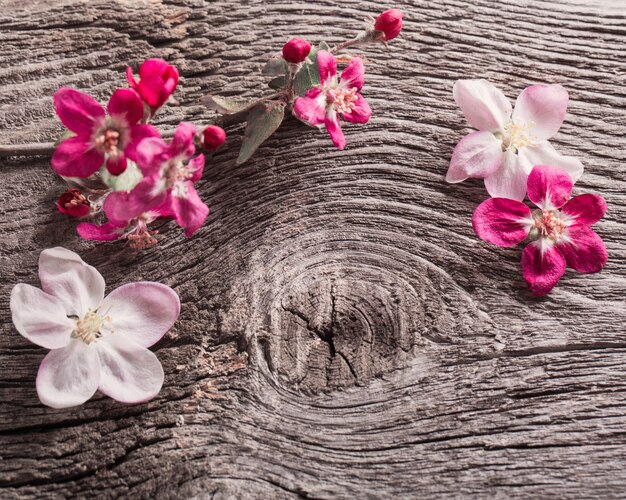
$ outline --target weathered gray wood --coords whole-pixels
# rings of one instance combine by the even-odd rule
[[[73,223],[54,211],[52,202],[62,188],[45,158],[1,160],[0,268],[2,283],[0,350],[0,497],[292,498],[493,497],[617,498],[626,496],[626,224],[626,90],[626,8],[623,1],[567,1],[409,0],[396,4],[406,12],[405,32],[388,50],[372,49],[364,93],[375,113],[370,125],[346,127],[348,149],[334,151],[328,138],[291,120],[247,164],[235,167],[242,128],[229,128],[228,148],[212,159],[199,186],[213,213],[204,227],[189,241],[173,223],[162,224],[162,246],[135,257],[118,244],[104,246],[82,242],[73,234]],[[183,117],[201,124],[215,117],[198,103],[205,93],[260,95],[267,79],[257,71],[290,35],[337,43],[359,28],[363,18],[382,9],[375,1],[170,2],[2,0],[0,16],[0,144],[53,141],[60,130],[49,98],[61,84],[83,89],[103,101],[116,86],[124,85],[123,68],[151,56],[166,57],[180,68],[183,78],[177,95],[183,106],[157,118],[158,124],[169,128]],[[609,203],[608,215],[595,227],[607,243],[610,259],[601,275],[568,273],[548,298],[535,299],[525,290],[519,267],[520,249],[500,249],[476,240],[470,224],[472,210],[486,195],[479,181],[447,186],[443,179],[453,147],[467,128],[450,94],[458,77],[488,77],[512,98],[530,82],[559,82],[572,96],[566,123],[555,139],[557,149],[582,158],[587,170],[575,190],[601,193]],[[72,248],[101,270],[111,288],[142,278],[173,285],[183,300],[181,319],[156,349],[166,371],[165,388],[154,402],[128,407],[101,396],[74,410],[51,410],[39,404],[33,383],[43,352],[20,337],[12,327],[7,297],[15,282],[37,283],[37,253],[55,244]]]

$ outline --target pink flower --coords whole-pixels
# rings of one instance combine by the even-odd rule
[[[107,106],[108,117],[103,107],[88,95],[69,88],[61,88],[53,96],[57,114],[64,125],[76,135],[61,142],[52,157],[52,167],[59,175],[69,177],[88,177],[101,168],[104,163],[111,174],[118,175],[126,169],[126,159],[136,160],[136,147],[145,137],[156,137],[160,135],[154,127],[137,123],[143,118],[143,105],[137,93],[129,89],[120,89],[114,92]]]
[[[301,63],[306,59],[310,52],[311,47],[310,43],[305,40],[297,38],[293,38],[283,45],[282,51],[283,57],[287,62],[295,64]]]
[[[75,253],[63,248],[46,249],[40,254],[39,273],[42,289],[20,283],[13,288],[10,301],[13,323],[20,334],[35,344],[51,350],[44,358],[39,368],[36,383],[37,392],[42,403],[53,408],[66,408],[82,404],[92,397],[97,390],[120,402],[133,404],[148,401],[158,394],[163,384],[164,372],[156,356],[148,348],[157,342],[172,326],[180,313],[180,302],[176,292],[166,285],[153,282],[140,282],[125,284],[104,297],[105,285],[104,279],[96,269],[88,265]]]
[[[149,138],[142,141],[137,151],[137,164],[145,177],[129,192],[114,192],[108,195],[104,203],[104,210],[112,223],[117,224],[127,221],[164,203],[169,199],[169,209],[179,225],[186,228],[185,234],[189,237],[203,224],[209,212],[208,208],[201,200],[194,187],[194,183],[201,178],[205,160],[202,154],[192,158],[195,152],[194,139],[196,131],[192,123],[181,122],[177,128],[171,143],[167,144],[161,138]]]
[[[606,210],[606,202],[599,195],[585,194],[570,198],[573,184],[570,176],[558,168],[551,166],[535,166],[528,177],[527,186],[529,199],[540,209],[532,211],[524,204],[518,201],[504,198],[493,198],[487,200],[476,208],[473,218],[473,226],[476,233],[481,239],[503,247],[512,247],[529,237],[532,241],[523,251],[521,264],[525,279],[535,295],[542,296],[550,292],[565,272],[566,265],[582,273],[598,273],[607,262],[607,253],[603,240],[589,227],[603,217]]]
[[[226,139],[226,134],[224,130],[220,127],[215,125],[210,125],[206,127],[202,133],[203,139],[203,147],[208,151],[213,152],[220,148]]]
[[[391,9],[382,13],[375,19],[374,29],[383,33],[383,39],[386,41],[396,38],[400,33],[402,29],[402,24],[403,12],[398,9]]]
[[[345,121],[356,123],[367,123],[372,113],[370,107],[359,92],[364,84],[364,66],[362,60],[357,57],[353,58],[341,74],[341,79],[337,80],[337,64],[334,56],[329,51],[319,50],[317,56],[320,78],[321,82],[319,86],[311,88],[304,97],[300,97],[295,101],[293,111],[296,117],[315,126],[324,125],[329,133],[333,142],[337,148],[344,149],[346,142],[338,118],[339,113]]]
[[[140,66],[138,70],[140,81],[136,81],[131,67],[127,67],[126,73],[129,84],[141,97],[148,105],[151,109],[153,113],[165,103],[176,88],[179,80],[179,75],[177,69],[161,59],[148,59]]]
[[[583,167],[579,160],[561,155],[547,142],[559,129],[564,119],[569,98],[566,90],[561,85],[534,85],[526,88],[518,98],[514,109],[501,91],[485,80],[458,80],[454,86],[454,97],[470,124],[479,130],[469,134],[458,143],[454,150],[446,178],[447,182],[456,183],[471,177],[484,178],[485,186],[490,196],[508,198],[520,201],[524,199],[526,192],[526,180],[534,165],[548,164],[556,166],[567,172],[574,182],[582,175]]]
[[[82,217],[90,213],[90,201],[83,195],[79,189],[69,189],[61,195],[56,203],[58,210],[63,213],[72,217]]]

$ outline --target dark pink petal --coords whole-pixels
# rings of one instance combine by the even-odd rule
[[[134,125],[143,118],[144,110],[143,103],[138,93],[131,89],[118,89],[113,94],[108,103],[107,109],[110,116],[123,117],[130,126]]]
[[[108,171],[113,175],[119,175],[125,171],[127,167],[127,161],[125,156],[122,152],[115,156],[110,156],[107,158],[106,165]]]
[[[372,113],[370,106],[362,96],[362,95],[357,93],[356,95],[357,99],[354,104],[354,108],[352,109],[350,113],[343,113],[342,115],[343,119],[349,122],[356,123],[367,123],[371,117]]]
[[[132,89],[137,90],[137,85],[138,85],[133,73],[132,69],[130,66],[126,68],[126,74],[127,80],[129,84]]]
[[[316,126],[324,123],[326,107],[326,100],[322,90],[318,87],[316,87],[311,89],[307,92],[306,97],[301,97],[297,98],[294,104],[293,111],[294,115],[301,120],[308,122],[312,125]]]
[[[97,171],[104,164],[104,155],[100,152],[92,148],[90,144],[86,142],[86,138],[81,136],[75,136],[62,141],[54,152],[51,162],[53,170],[59,175],[67,177],[79,177],[83,178],[88,177]]]
[[[95,121],[104,117],[105,112],[102,106],[90,96],[84,93],[68,88],[60,88],[54,95],[53,99],[57,114],[64,125],[70,130],[79,135],[88,136],[92,133]]]
[[[171,202],[171,206],[175,219],[180,226],[186,229],[185,233],[187,237],[192,236],[203,224],[209,213],[209,208],[203,203],[191,182],[185,182],[179,184],[172,193]]]
[[[504,155],[500,168],[490,175],[485,177],[485,186],[490,196],[495,197],[507,198],[519,201],[521,201],[526,197],[527,174],[520,157],[508,150]]]
[[[166,197],[166,190],[163,180],[152,177],[146,177],[139,182],[130,192],[124,192],[118,191],[110,193],[105,200],[103,206],[103,210],[111,222],[119,226],[125,226],[127,222],[143,213],[151,210],[163,203]]]
[[[607,208],[606,202],[601,196],[593,194],[583,194],[572,198],[562,207],[562,212],[568,215],[573,220],[573,224],[580,224],[590,226],[602,218]]]
[[[558,131],[564,120],[569,99],[567,91],[559,84],[552,85],[533,85],[526,88],[517,99],[513,113],[513,121],[532,125],[530,136],[536,142],[549,139]]]
[[[583,273],[595,273],[600,271],[606,264],[608,256],[604,242],[595,232],[585,225],[579,224],[567,227],[567,241],[558,243],[558,248],[564,256],[568,265],[577,271]]]
[[[361,58],[355,57],[350,62],[346,68],[342,71],[340,79],[341,86],[348,89],[356,87],[357,91],[360,91],[364,84],[364,74],[365,70],[363,62]]]
[[[501,141],[494,136],[491,132],[485,131],[471,132],[458,143],[453,152],[446,178],[446,182],[455,183],[460,182],[470,177],[484,178],[489,176],[496,172],[502,165],[504,154],[501,147]]]
[[[479,80],[459,80],[454,84],[453,91],[454,99],[461,109],[471,126],[479,130],[495,132],[502,131],[504,127],[510,120],[512,107],[510,103],[503,93],[492,84],[485,80],[481,79]]]
[[[131,134],[129,143],[126,146],[124,152],[127,157],[133,161],[137,161],[137,147],[142,140],[151,137],[160,138],[160,133],[156,128],[150,125],[139,124],[133,126],[130,131]]]
[[[533,223],[531,211],[526,205],[518,201],[504,198],[491,198],[480,204],[474,212],[472,221],[474,230],[479,238],[502,247],[511,247],[523,241],[527,236]]]
[[[118,239],[122,234],[122,229],[119,227],[109,222],[101,225],[97,225],[92,223],[79,223],[76,228],[78,235],[87,240],[106,241],[112,241]]]
[[[160,137],[151,137],[143,139],[137,146],[135,153],[137,165],[145,176],[159,176],[162,164],[172,158],[168,146]]]
[[[335,110],[331,108],[326,114],[324,123],[327,130],[330,135],[333,142],[336,147],[341,150],[345,149],[346,142],[345,137],[340,126],[338,116]]]
[[[177,70],[162,59],[151,59],[146,61],[140,66],[139,71],[140,81],[136,89],[139,93],[144,101],[154,110],[164,104],[175,89],[179,79],[179,75]]]
[[[544,210],[554,210],[562,207],[570,197],[572,192],[573,182],[569,174],[558,168],[547,165],[539,165],[534,167],[528,177],[527,184],[528,198],[536,205]]]
[[[521,262],[524,277],[534,295],[543,296],[550,292],[564,274],[566,267],[566,262],[564,257],[555,246],[540,239],[533,242],[526,247],[523,252]]]
[[[320,77],[321,83],[324,87],[328,81],[335,77],[337,69],[336,59],[330,52],[323,50],[319,50],[317,53],[317,58]]]
[[[170,151],[172,155],[190,157],[194,154],[195,150],[194,139],[196,132],[196,128],[192,123],[186,122],[181,122],[176,129],[170,145]]]
[[[195,182],[201,179],[205,162],[205,158],[203,154],[200,154],[189,161],[187,168],[192,172],[192,176],[188,179],[192,182]]]

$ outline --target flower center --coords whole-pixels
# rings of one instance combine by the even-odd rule
[[[130,248],[137,251],[147,249],[155,246],[158,242],[154,236],[158,231],[148,229],[148,224],[154,221],[158,216],[158,214],[154,212],[145,212],[132,222],[132,228],[125,236],[129,243]]]
[[[504,128],[504,132],[502,136],[502,147],[503,151],[511,150],[515,153],[521,148],[534,145],[529,135],[530,130],[534,127],[534,123],[516,123],[511,120]]]
[[[107,315],[109,311],[103,314],[99,313],[99,307],[94,311],[88,309],[83,318],[76,321],[76,326],[71,334],[71,338],[79,339],[88,344],[90,344],[102,336],[105,324],[111,321],[111,317]]]
[[[194,172],[190,167],[178,159],[171,159],[165,168],[166,188],[171,188],[178,184],[191,178]]]
[[[357,99],[357,87],[353,87],[345,90],[335,89],[329,89],[326,93],[326,99],[328,104],[333,105],[338,113],[350,113],[355,107]]]
[[[533,214],[534,221],[534,226],[538,231],[539,237],[548,239],[555,241],[563,237],[567,225],[565,220],[561,216],[560,211],[544,210],[536,210]]]
[[[128,137],[127,126],[124,120],[117,117],[109,117],[105,118],[99,127],[97,127],[93,137],[93,144],[97,150],[110,156],[116,156],[119,152],[124,150]]]

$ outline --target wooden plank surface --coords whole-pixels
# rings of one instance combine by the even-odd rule
[[[245,166],[234,166],[242,129],[229,128],[228,147],[213,158],[197,186],[213,211],[204,227],[189,241],[173,223],[161,224],[162,245],[135,257],[120,244],[100,245],[79,241],[72,226],[51,204],[63,188],[45,158],[3,159],[1,166],[0,273],[0,497],[290,498],[493,497],[626,497],[626,6],[622,0],[569,1],[408,0],[395,3],[406,12],[405,30],[389,49],[372,48],[363,93],[375,112],[369,125],[345,127],[349,148],[336,152],[327,137],[290,119]],[[54,141],[61,129],[52,109],[51,94],[62,85],[83,89],[101,101],[124,82],[123,69],[148,57],[166,57],[183,75],[177,95],[183,106],[158,116],[157,124],[167,128],[184,118],[202,125],[215,117],[198,103],[204,94],[261,96],[267,82],[259,67],[291,35],[337,44],[359,29],[364,18],[383,9],[377,1],[148,1],[2,0],[0,12],[0,144]],[[451,152],[468,127],[451,96],[455,79],[487,77],[512,99],[531,82],[562,83],[572,97],[565,124],[553,142],[561,152],[580,157],[587,169],[574,192],[599,192],[610,205],[606,217],[595,226],[607,245],[610,260],[602,274],[582,275],[569,271],[548,298],[534,299],[524,287],[519,266],[520,248],[502,249],[477,240],[471,228],[471,212],[487,196],[479,180],[451,186],[443,181]],[[75,250],[102,272],[110,289],[139,278],[161,281],[177,289],[183,304],[180,321],[155,348],[166,374],[163,392],[149,403],[128,407],[99,396],[77,409],[53,410],[39,404],[33,381],[44,352],[19,336],[11,324],[7,297],[16,282],[38,284],[36,262],[41,249],[57,245]]]

